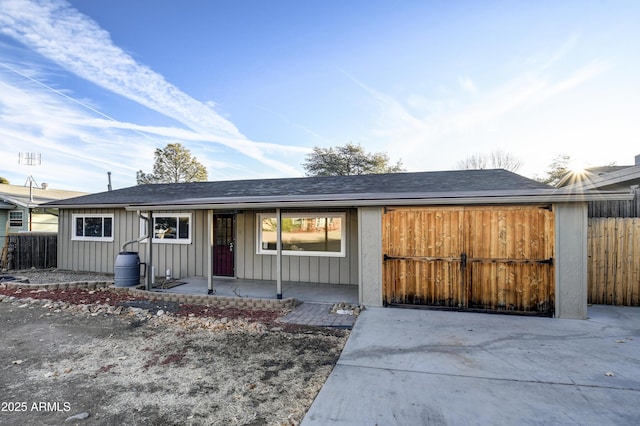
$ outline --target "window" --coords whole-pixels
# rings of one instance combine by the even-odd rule
[[[161,213],[163,214],[153,215],[154,230],[153,243],[166,243],[191,244],[191,213]],[[142,220],[140,222],[141,237],[146,235],[146,221]]]
[[[72,240],[97,241],[113,241],[113,222],[114,218],[113,214],[87,214],[83,215],[73,215],[74,228],[72,238]]]
[[[346,215],[342,213],[292,213],[282,215],[281,225],[282,245],[282,253],[286,255],[321,256],[345,257],[345,222]],[[258,254],[276,254],[277,227],[275,214],[258,214]]]
[[[22,228],[23,226],[23,211],[10,211],[9,214],[9,226],[11,227]]]

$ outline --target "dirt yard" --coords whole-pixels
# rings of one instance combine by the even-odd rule
[[[0,390],[0,424],[56,425],[60,424],[197,425],[219,424],[258,425],[290,425],[299,423],[335,364],[348,336],[348,331],[283,325],[276,321],[285,312],[226,310],[218,308],[132,299],[110,291],[64,290],[36,291],[7,289],[0,285]],[[71,416],[86,417],[75,421]]]

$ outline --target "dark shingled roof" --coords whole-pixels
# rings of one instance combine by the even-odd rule
[[[549,186],[502,169],[491,169],[487,170],[467,170],[344,176],[312,177],[225,181],[141,185],[53,202],[48,206],[71,206],[112,205],[117,206],[156,203],[169,204],[183,200],[238,198],[293,196],[319,196],[347,194],[439,193],[501,191],[513,191],[551,189]]]

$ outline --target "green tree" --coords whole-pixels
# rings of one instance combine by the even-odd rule
[[[7,178],[3,177],[0,176],[0,184],[10,184],[9,180]]]
[[[153,173],[146,174],[141,170],[136,173],[137,184],[160,183],[174,183],[204,181],[208,179],[206,168],[192,156],[189,150],[184,147],[179,143],[169,144],[163,149],[156,149],[154,156],[155,160],[153,168]]]
[[[476,153],[457,163],[457,168],[462,170],[481,169],[491,168],[494,169],[503,169],[514,172],[518,170],[523,165],[521,161],[511,154],[500,150],[496,150],[488,154]]]
[[[548,167],[546,172],[546,176],[541,178],[535,178],[540,182],[551,185],[555,185],[560,182],[565,175],[570,171],[569,166],[571,160],[569,155],[561,154],[556,156]]]
[[[306,160],[302,165],[306,172],[306,176],[332,176],[395,173],[406,171],[402,166],[401,160],[394,165],[389,165],[389,158],[387,154],[383,153],[367,153],[361,145],[349,143],[343,146],[326,148],[314,147],[312,153],[308,154]]]

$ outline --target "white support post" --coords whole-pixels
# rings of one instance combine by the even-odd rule
[[[153,272],[153,268],[152,253],[153,255],[152,243],[154,235],[154,231],[153,212],[148,210],[148,220],[147,224],[148,228],[147,237],[147,266],[146,273],[145,288],[147,291],[151,291],[153,284],[154,279]]]
[[[208,271],[207,275],[208,289],[208,294],[213,294],[213,258],[212,260],[213,252],[213,214],[213,210],[208,210],[207,219],[208,225],[207,223],[208,241],[207,252],[208,260],[207,258]]]
[[[282,299],[282,246],[281,223],[281,212],[280,208],[276,208],[276,218],[277,238],[276,249],[277,253],[276,278],[277,299]]]

